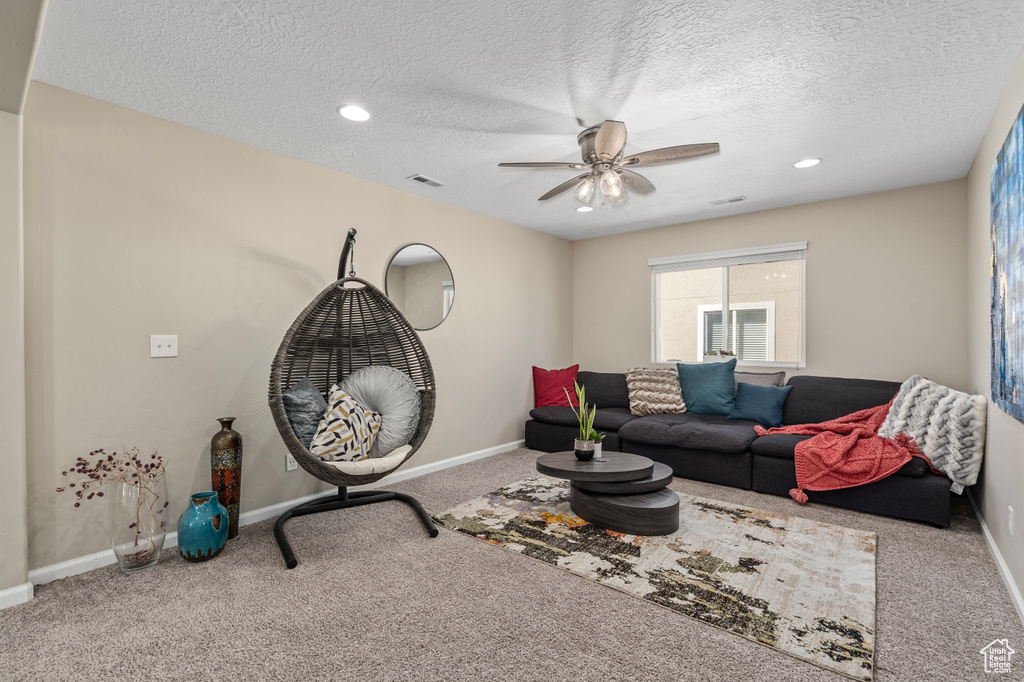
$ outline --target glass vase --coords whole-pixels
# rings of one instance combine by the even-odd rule
[[[105,487],[104,491],[108,498],[108,529],[113,552],[123,572],[132,573],[150,568],[158,562],[166,536],[166,510],[167,502],[166,485],[162,476],[158,481],[147,481],[142,485],[117,482]]]

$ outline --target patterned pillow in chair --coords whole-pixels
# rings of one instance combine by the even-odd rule
[[[327,412],[321,421],[310,446],[310,453],[326,461],[358,461],[367,459],[380,428],[381,415],[365,407],[335,385],[331,389]]]

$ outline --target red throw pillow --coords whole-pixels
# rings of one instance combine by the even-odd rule
[[[579,365],[577,364],[567,368],[555,370],[547,370],[534,366],[533,375],[535,394],[535,407],[554,406],[569,406],[578,407],[578,401],[575,392],[574,385],[576,381]],[[568,392],[571,403],[567,401],[565,390]]]

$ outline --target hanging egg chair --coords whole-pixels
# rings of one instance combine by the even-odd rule
[[[433,538],[439,533],[421,504],[412,496],[392,491],[348,491],[346,487],[368,485],[395,471],[416,452],[425,440],[433,419],[436,391],[431,363],[419,336],[403,315],[385,294],[350,270],[346,278],[344,271],[355,241],[356,230],[351,229],[347,238],[339,265],[338,280],[326,288],[302,311],[286,333],[272,363],[268,395],[272,415],[285,444],[300,466],[314,477],[338,487],[338,495],[319,498],[292,508],[279,516],[275,524],[274,533],[287,567],[293,568],[298,564],[284,531],[284,524],[292,517],[398,499],[412,506]],[[308,377],[323,396],[357,370],[372,366],[393,368],[407,375],[414,383],[420,398],[419,418],[409,444],[384,457],[352,462],[327,462],[312,454],[296,435],[286,413],[282,394],[301,379]]]

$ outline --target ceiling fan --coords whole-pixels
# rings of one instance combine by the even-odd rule
[[[539,202],[551,199],[575,187],[574,195],[582,204],[589,205],[594,201],[617,206],[627,201],[629,189],[642,195],[648,195],[655,191],[654,185],[643,176],[629,169],[635,167],[674,162],[711,155],[719,152],[719,143],[694,144],[669,147],[643,152],[622,158],[627,136],[625,123],[608,119],[603,124],[590,127],[580,133],[577,140],[581,150],[583,163],[548,162],[522,162],[500,163],[498,167],[588,169],[587,172],[562,183],[540,197]]]

